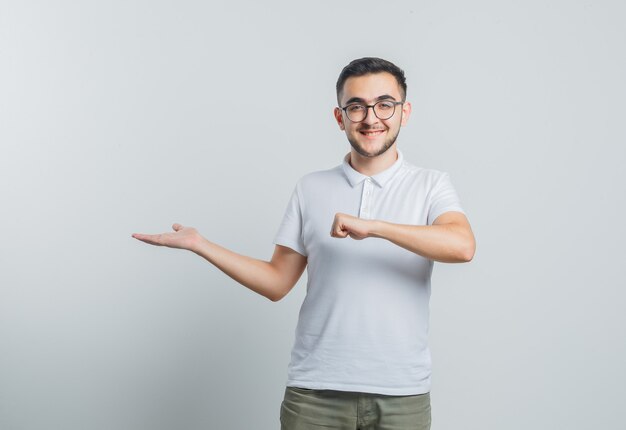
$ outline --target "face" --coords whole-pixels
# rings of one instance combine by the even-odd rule
[[[384,153],[394,144],[399,133],[401,126],[405,125],[409,117],[411,109],[410,103],[406,102],[396,106],[393,116],[385,120],[378,119],[371,108],[368,109],[366,118],[360,122],[352,122],[341,108],[335,108],[335,118],[341,130],[345,131],[348,140],[355,151],[365,157],[375,157]],[[381,100],[402,102],[401,89],[393,75],[389,73],[384,72],[348,78],[345,83],[340,97],[341,107],[356,103],[371,105]]]

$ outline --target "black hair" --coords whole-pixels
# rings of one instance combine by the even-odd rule
[[[404,71],[392,63],[386,60],[374,57],[363,57],[365,58],[355,59],[342,69],[336,84],[336,90],[338,102],[345,83],[348,78],[355,76],[361,76],[369,74],[386,72],[392,74],[395,78],[402,91],[402,98],[405,100],[407,88]]]

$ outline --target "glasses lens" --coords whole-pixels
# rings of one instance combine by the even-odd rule
[[[377,117],[383,120],[388,119],[392,117],[395,111],[395,104],[390,101],[380,101],[374,105],[374,111]]]
[[[348,106],[347,106],[345,110],[348,117],[351,121],[355,122],[359,122],[364,120],[366,116],[367,110],[368,109],[366,106],[358,104],[353,104]]]

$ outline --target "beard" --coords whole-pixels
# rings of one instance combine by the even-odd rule
[[[353,136],[348,135],[347,137],[350,144],[355,151],[361,155],[365,157],[372,158],[385,153],[388,149],[392,147],[398,137],[400,130],[399,126],[394,135],[390,135],[383,143],[382,147],[374,152],[368,152],[358,143],[357,139]]]

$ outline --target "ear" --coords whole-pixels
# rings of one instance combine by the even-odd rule
[[[405,102],[402,106],[402,115],[401,126],[407,125],[406,124],[410,116],[412,109],[411,103],[409,102]]]
[[[335,119],[341,130],[345,130],[345,126],[343,120],[343,114],[342,116],[343,111],[340,108],[336,107],[334,109],[334,115]]]

